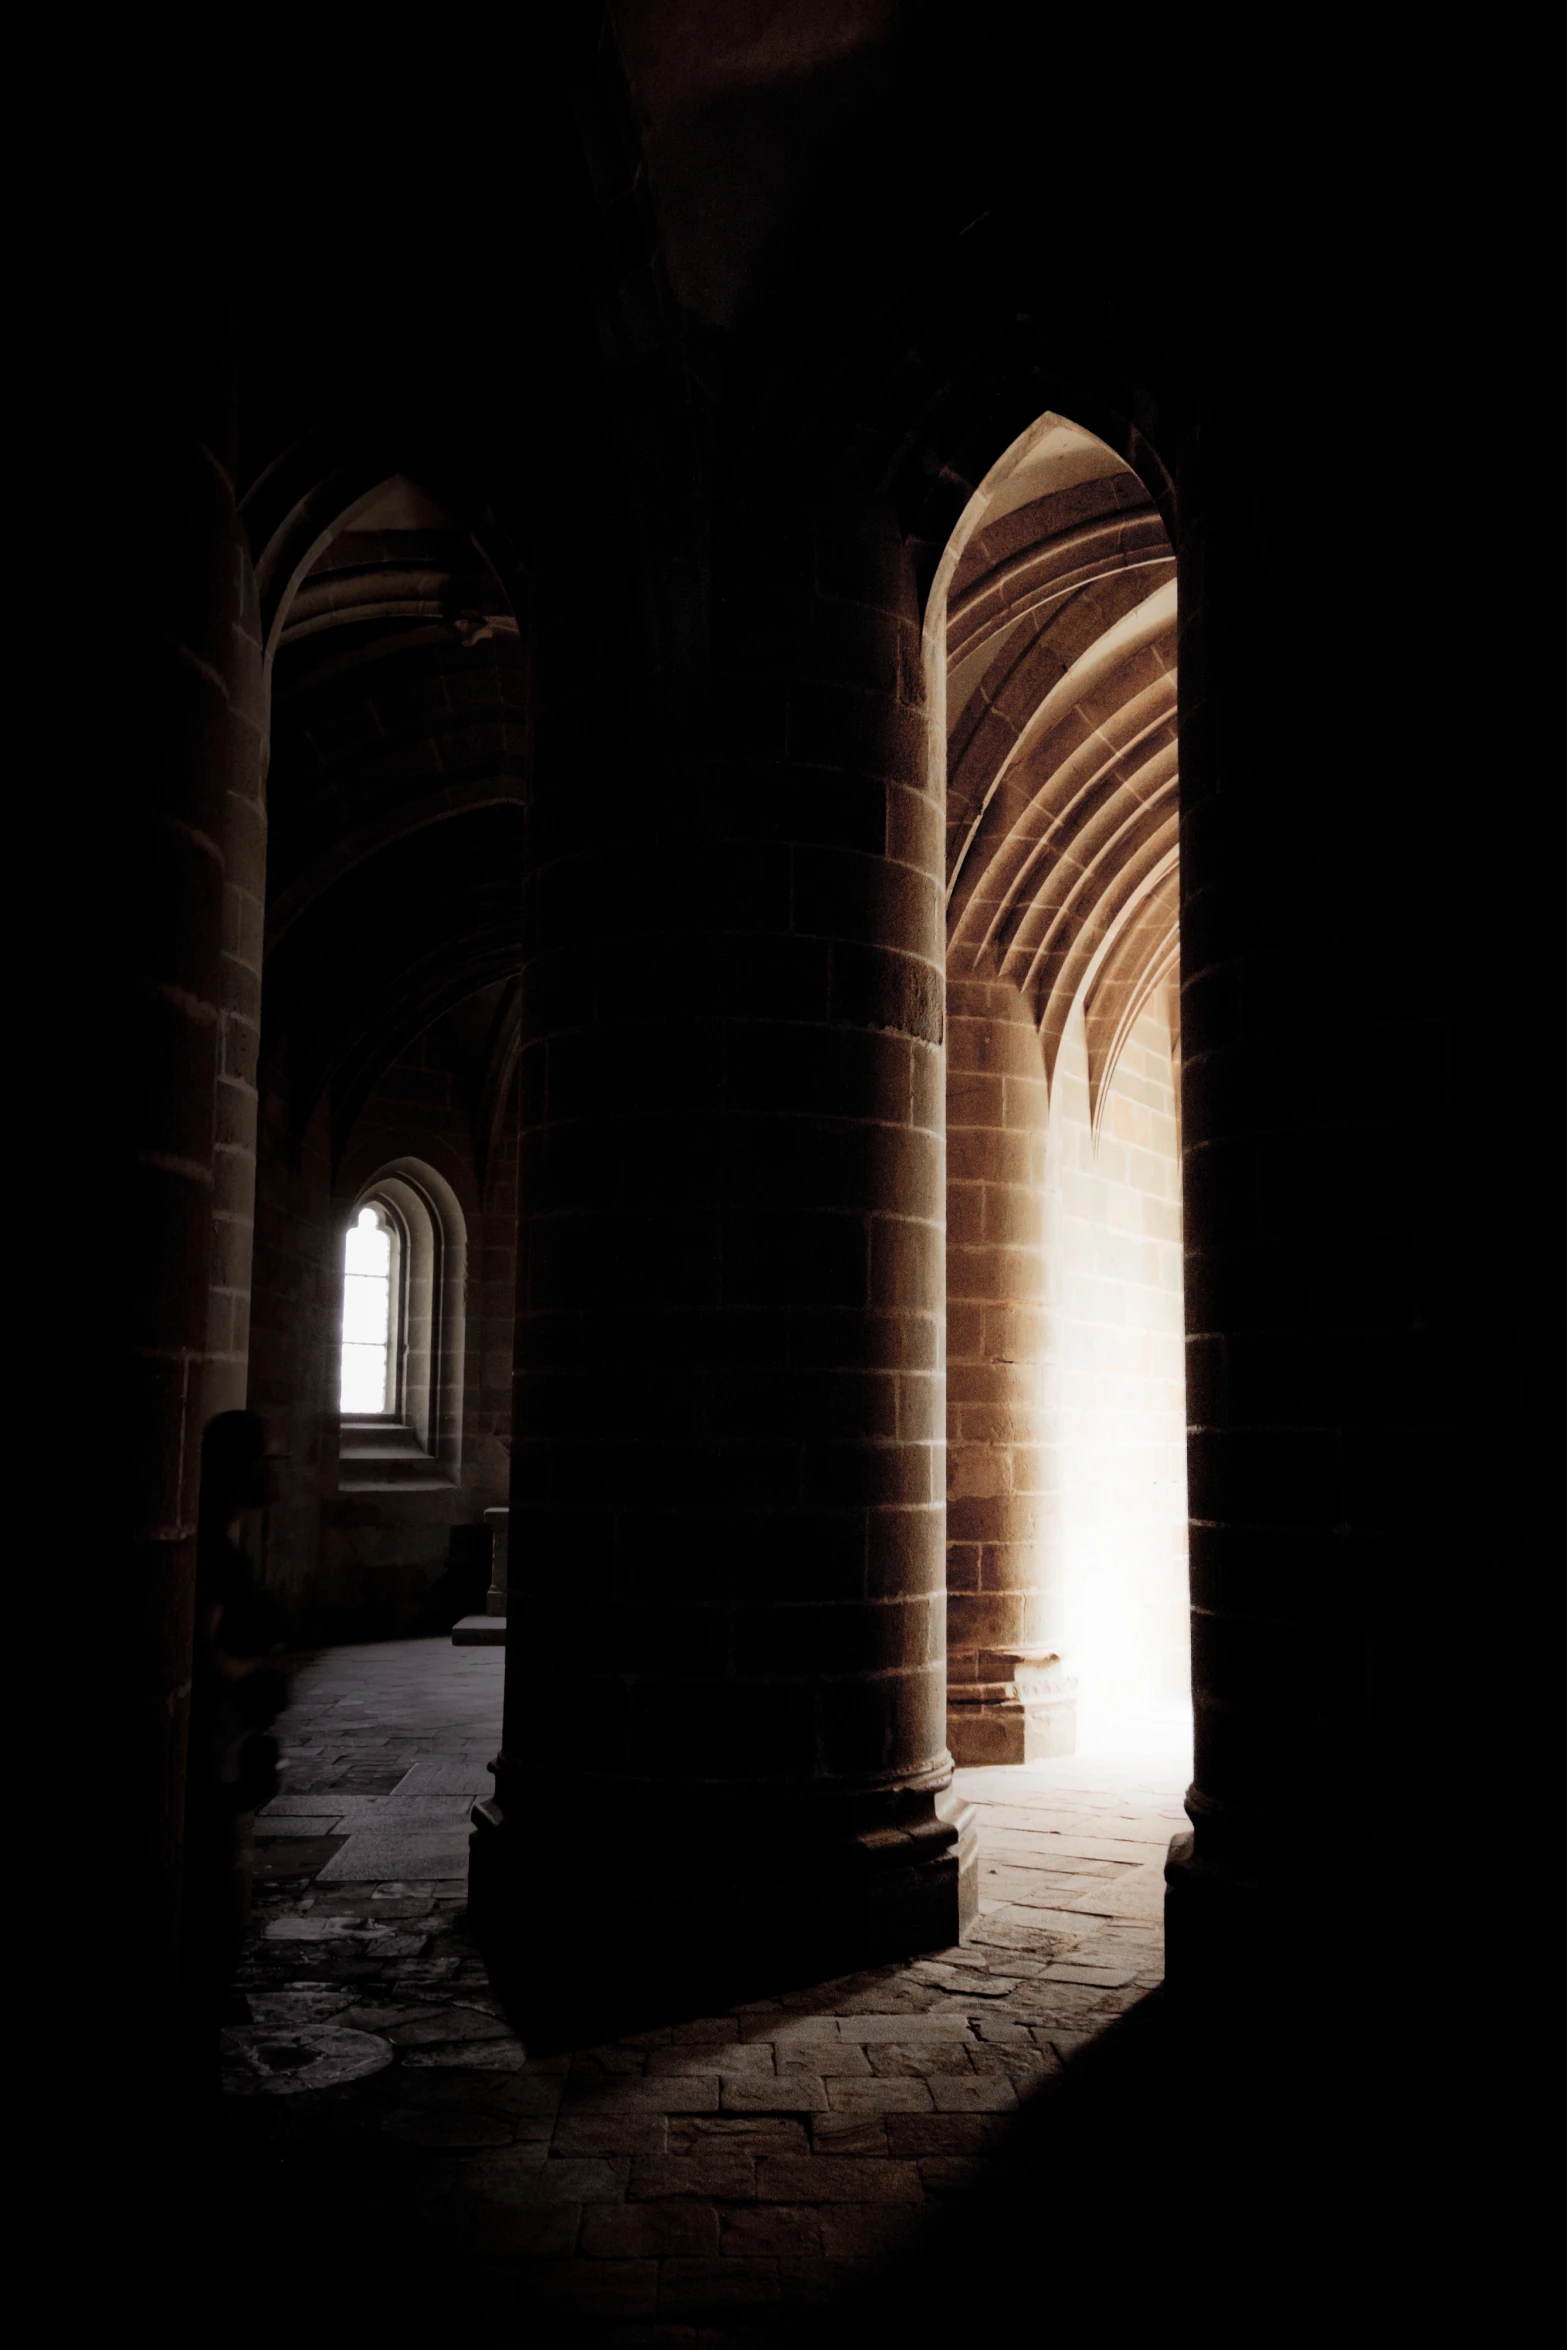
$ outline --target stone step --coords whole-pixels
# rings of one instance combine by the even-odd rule
[[[426,1462],[422,1474],[389,1474],[383,1464],[372,1464],[373,1473],[340,1474],[337,1491],[340,1496],[375,1494],[414,1496],[449,1496],[457,1491],[456,1482],[439,1474],[434,1464]]]
[[[445,1483],[449,1481],[431,1456],[421,1451],[404,1454],[346,1451],[340,1454],[341,1469],[348,1475],[369,1475],[398,1482],[433,1478]]]
[[[451,1636],[453,1645],[504,1646],[506,1635],[506,1618],[502,1616],[481,1615],[475,1614],[459,1619],[453,1628]]]

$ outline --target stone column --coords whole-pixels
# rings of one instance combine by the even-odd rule
[[[521,1080],[523,1126],[506,1729],[494,1803],[478,1807],[474,1904],[497,1964],[514,1968],[546,1939],[578,1969],[636,1934],[639,1966],[683,1951],[682,1967],[780,1978],[954,1941],[973,1906],[972,1831],[951,1804],[944,1720],[942,810],[927,755],[915,597],[890,530],[866,559],[822,549],[810,630],[722,681],[674,746],[613,739],[605,713],[638,708],[631,693],[562,695],[569,646],[543,639]]]
[[[1432,1841],[1448,1816],[1431,1783],[1431,1727],[1454,1591],[1475,1588],[1498,1524],[1484,1479],[1499,1418],[1507,1413],[1509,1359],[1486,1328],[1487,1287],[1499,1240],[1482,1118],[1462,1111],[1491,1047],[1470,1006],[1428,983],[1443,961],[1450,878],[1433,870],[1449,846],[1435,817],[1455,748],[1424,735],[1418,759],[1405,731],[1426,722],[1384,687],[1399,649],[1383,600],[1344,581],[1327,532],[1284,560],[1269,536],[1261,483],[1283,447],[1295,450],[1294,510],[1317,513],[1357,475],[1325,411],[1281,416],[1259,394],[1255,415],[1214,408],[1191,434],[1181,481],[1182,1075],[1195,1766],[1188,1833],[1171,1848],[1168,1909],[1170,1985],[1181,1995],[1235,2001],[1310,1972],[1303,1994],[1319,2018],[1355,1987],[1322,1979],[1323,1903],[1380,1950],[1392,1919],[1431,1897]],[[1331,612],[1337,677],[1360,681],[1359,700],[1319,696],[1279,723],[1280,663]],[[1485,907],[1477,904],[1464,952],[1479,969]]]
[[[102,956],[103,1092],[95,1099],[91,1165],[95,1192],[117,1235],[92,1312],[104,1355],[99,1419],[104,1507],[93,1539],[104,1573],[90,1632],[108,1663],[108,1715],[93,1748],[112,1759],[113,1799],[100,1807],[91,1863],[101,1915],[114,1915],[122,1940],[147,2112],[167,2102],[179,2076],[169,2057],[178,2006],[181,1864],[192,1643],[200,1431],[209,1406],[202,1368],[208,1345],[216,1092],[223,1004],[224,851],[229,794],[255,772],[254,586],[235,501],[224,321],[195,287],[139,288],[127,345],[145,399],[124,440],[134,511],[148,527],[134,559],[139,636],[100,817],[83,844],[102,904],[83,951]]]
[[[948,992],[948,1739],[958,1763],[1018,1763],[1073,1750],[1076,1695],[1061,1654],[1062,1602],[1057,1452],[1047,1426],[1049,1267],[1046,1243],[1046,1085],[1038,1031],[1016,989],[1004,980],[953,976]]]

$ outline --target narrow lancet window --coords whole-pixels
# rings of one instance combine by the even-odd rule
[[[387,1216],[374,1204],[364,1206],[347,1234],[342,1323],[342,1358],[340,1408],[344,1414],[383,1414],[393,1408],[391,1396],[393,1291],[393,1237]]]

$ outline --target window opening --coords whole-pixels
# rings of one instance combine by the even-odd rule
[[[394,1409],[391,1386],[394,1363],[393,1336],[393,1236],[387,1216],[371,1203],[362,1208],[346,1239],[342,1326],[341,1411],[346,1414],[382,1414]]]

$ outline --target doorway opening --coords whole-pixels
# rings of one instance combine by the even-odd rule
[[[946,768],[948,927],[948,1741],[959,1764],[1015,1764],[1108,1749],[1185,1769],[1190,1733],[1180,1161],[1175,559],[1161,515],[1140,475],[1105,442],[1068,419],[1047,413],[1004,453],[969,502],[937,572],[926,624],[927,681]]]

